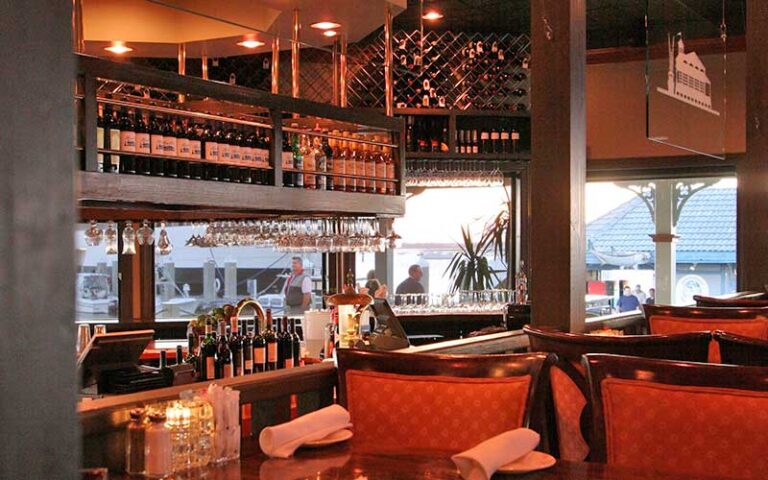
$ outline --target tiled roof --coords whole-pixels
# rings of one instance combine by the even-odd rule
[[[693,195],[684,206],[677,227],[677,233],[680,237],[677,242],[677,263],[735,263],[736,231],[736,190],[732,188],[707,188]],[[634,198],[586,225],[587,237],[591,245],[600,253],[623,252],[645,252],[651,254],[651,263],[655,263],[655,252],[654,245],[649,235],[655,232],[654,223],[644,202],[639,198]],[[587,258],[587,265],[597,265],[601,263],[588,247]]]

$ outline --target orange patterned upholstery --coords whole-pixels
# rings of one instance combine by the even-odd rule
[[[581,414],[587,402],[581,391],[570,377],[560,368],[552,367],[550,371],[550,375],[557,427],[560,458],[564,460],[575,461],[584,461],[589,453],[589,448],[581,432]],[[584,367],[579,366],[581,372]]]
[[[415,376],[356,370],[347,370],[346,377],[348,397],[347,402],[354,430],[353,445],[359,449],[382,451],[402,451],[425,450],[450,453],[462,451],[505,431],[522,426],[531,380],[531,375],[501,378],[469,378],[438,376]]]
[[[649,318],[649,325],[651,334],[671,334],[700,331],[709,331],[720,330],[753,338],[768,339],[768,320],[764,317],[757,317],[753,319],[702,319],[654,315]],[[713,339],[709,348],[709,363],[721,363],[719,345]]]
[[[701,475],[711,475],[715,478],[765,479],[768,471],[768,456],[765,449],[768,444],[768,392],[709,387],[692,387],[622,379],[608,378],[600,383],[604,412],[607,462],[642,469]]]

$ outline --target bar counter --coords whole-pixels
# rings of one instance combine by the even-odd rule
[[[424,479],[461,480],[458,470],[448,456],[433,453],[413,454],[391,454],[355,451],[348,443],[313,450],[301,448],[291,459],[271,459],[260,453],[256,439],[243,442],[243,453],[240,461],[186,474],[173,475],[176,480],[203,478],[210,480],[325,480],[352,479],[383,480],[420,480]],[[527,474],[495,474],[492,479],[547,480],[715,480],[729,480],[721,477],[706,477],[686,475],[665,474],[594,463],[558,461],[552,468]],[[110,479],[127,480],[135,477],[113,474]]]

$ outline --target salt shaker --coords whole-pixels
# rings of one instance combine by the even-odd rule
[[[128,474],[140,475],[144,473],[145,441],[145,429],[143,423],[144,410],[140,408],[130,410],[130,421],[127,427],[126,434],[126,452],[125,469]]]
[[[149,415],[150,423],[145,432],[145,468],[144,475],[150,478],[165,478],[173,473],[172,452],[172,443],[171,432],[165,425],[166,415],[161,412],[154,412]]]

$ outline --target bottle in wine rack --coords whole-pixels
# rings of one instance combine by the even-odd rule
[[[293,167],[295,171],[294,176],[294,186],[297,188],[304,188],[304,159],[302,149],[301,150],[300,138],[298,134],[293,134],[292,142],[293,162]]]
[[[119,120],[119,130],[120,146],[119,150],[133,153],[136,149],[135,127],[133,119],[133,111],[128,112],[125,108],[121,108]],[[135,166],[135,160],[133,155],[122,155],[120,161],[120,172],[133,174],[136,173]]]
[[[277,339],[273,327],[273,322],[271,310],[268,308],[266,315],[266,324],[262,335],[266,346],[266,359],[265,363],[267,371],[277,370],[278,366],[278,350]]]
[[[216,164],[218,161],[218,140],[215,135],[215,126],[211,123],[207,123],[201,136],[201,140],[205,162],[203,162],[202,177],[206,180],[218,180],[218,168]]]
[[[282,149],[281,162],[283,170],[283,185],[287,187],[294,187],[294,173],[287,170],[293,169],[293,153],[291,141],[291,134],[286,133],[284,136]]]
[[[520,134],[517,130],[513,128],[510,135],[512,153],[516,153],[518,150],[518,146],[520,138]]]
[[[342,143],[342,150],[340,158],[344,166],[344,171],[347,176],[345,183],[345,191],[350,192],[355,192],[357,182],[355,177],[356,171],[356,161],[353,150],[350,148],[349,133],[344,131],[343,135],[345,139]]]
[[[105,148],[113,150],[120,150],[120,129],[117,112],[111,109],[111,105],[105,105]],[[120,172],[120,155],[108,155],[105,159],[105,172],[118,173]]]
[[[168,117],[164,129],[164,155],[175,158],[167,158],[163,161],[164,167],[164,175],[170,177],[178,177],[178,165],[179,161],[176,159],[180,156],[179,149],[179,130],[178,119]]]
[[[490,136],[487,130],[483,129],[480,133],[480,138],[479,153],[488,153],[491,151],[490,142]],[[477,153],[474,150],[473,153]]]
[[[477,130],[472,130],[472,134],[471,151],[467,153],[470,153],[475,154],[479,153],[478,133]]]
[[[510,132],[503,126],[500,133],[500,137],[501,151],[503,153],[511,153]]]
[[[386,194],[392,195],[396,195],[395,170],[395,166],[394,161],[390,147],[384,147],[383,152],[383,156],[386,167],[386,174],[387,182],[386,186],[387,190]]]
[[[151,114],[149,118],[149,123],[148,128],[150,136],[150,152],[154,155],[165,155],[165,144],[164,135],[163,118],[156,115]],[[152,157],[149,162],[149,175],[164,175],[163,159]]]
[[[201,165],[199,161],[202,157],[202,143],[200,133],[198,127],[192,122],[190,122],[187,127],[187,136],[189,140],[190,148],[190,158],[189,165],[186,172],[181,172],[181,177],[186,178],[198,179],[202,178]]]
[[[491,149],[491,153],[502,153],[501,141],[499,132],[496,128],[492,128],[490,133]]]
[[[338,191],[346,191],[346,178],[342,176],[345,174],[345,160],[342,156],[341,140],[335,138],[331,140],[330,145],[333,151],[333,159],[332,170],[334,174],[333,180],[331,184],[333,190]],[[337,130],[333,130],[333,135],[339,137],[341,133]]]
[[[334,163],[334,155],[333,149],[330,144],[331,140],[327,137],[323,137],[321,141],[320,149],[323,151],[323,155],[325,159],[325,166],[324,171],[329,173],[333,173]],[[335,190],[334,181],[334,177],[330,175],[324,176],[325,180],[325,190]],[[328,134],[327,129],[324,133]]]
[[[526,89],[522,88],[518,88],[514,90],[511,93],[513,96],[521,98],[527,95],[527,93]]]
[[[363,144],[365,171],[365,176],[369,177],[366,181],[366,193],[376,193],[377,189],[377,183],[374,177],[376,177],[376,160],[372,146],[369,144]]]
[[[325,151],[322,146],[321,139],[318,137],[314,137],[313,144],[312,153],[314,157],[315,168],[318,173],[316,177],[316,190],[327,190],[327,176],[323,174],[327,172],[327,157]]]
[[[457,130],[457,135],[456,146],[457,152],[461,154],[466,153],[465,135],[465,131],[463,130]]]
[[[257,317],[254,327],[254,335],[252,340],[253,356],[253,373],[262,372],[266,370],[266,342],[262,332],[259,328],[258,318]],[[270,317],[272,311],[268,310]]]
[[[136,152],[136,171],[141,174],[150,175],[151,173],[151,159],[143,154],[151,154],[151,140],[148,126],[141,112],[136,112],[135,121],[135,130]]]
[[[310,141],[308,135],[301,135],[301,141],[300,148],[303,161],[304,183],[304,188],[313,190],[317,188],[316,163],[316,157],[310,144]]]
[[[378,146],[373,146],[373,156],[375,164],[375,175],[376,179],[375,184],[375,191],[379,194],[387,194],[387,182],[386,180],[387,176],[385,159],[383,153],[382,148]],[[381,137],[374,137],[374,141],[381,142]]]
[[[99,102],[97,109],[97,126],[96,145],[97,149],[102,149],[106,148],[105,134],[106,122],[104,114],[104,105]],[[111,163],[109,166],[105,161],[105,157],[109,157],[101,153],[97,153],[97,172],[107,172],[111,170]]]
[[[357,177],[356,186],[356,191],[363,193],[368,192],[368,183],[367,179],[363,178],[367,173],[366,164],[368,155],[365,149],[366,144],[362,144],[356,141],[354,144],[355,160],[355,169]],[[358,134],[352,136],[355,140],[359,140],[361,138]]]
[[[230,133],[222,123],[219,123],[215,134],[215,138],[217,138],[219,146],[219,159],[220,163],[228,164],[231,159],[231,145]],[[220,174],[220,180],[224,180],[222,179]]]

